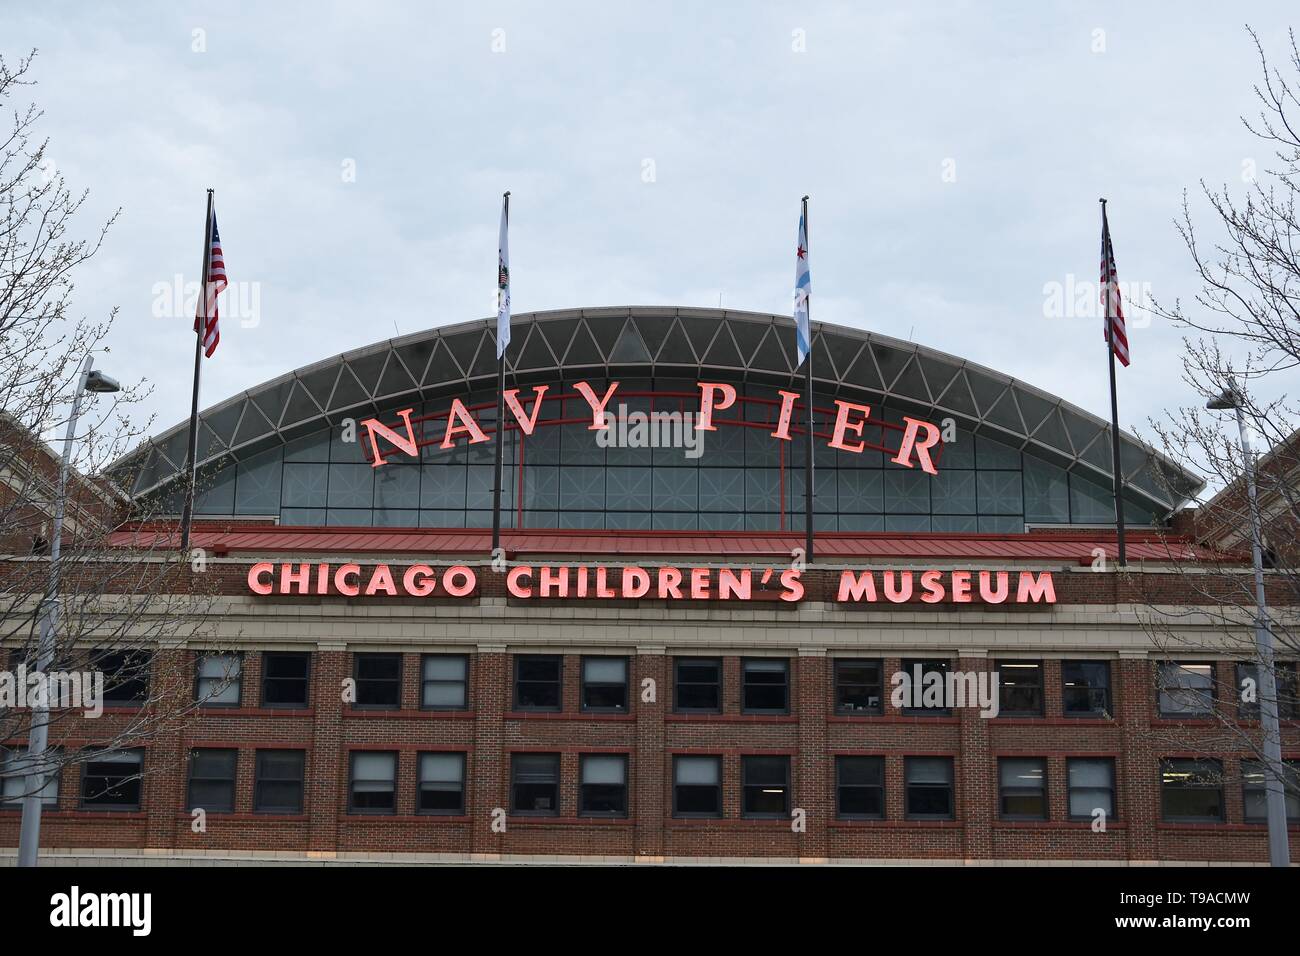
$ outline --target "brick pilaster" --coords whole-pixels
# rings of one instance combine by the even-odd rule
[[[672,701],[671,662],[661,648],[649,648],[632,658],[629,693],[636,722],[636,749],[631,766],[632,800],[629,808],[635,819],[635,852],[638,857],[656,858],[664,855],[664,823],[669,811],[665,804],[667,791],[664,782],[668,767],[665,757],[665,714]],[[654,681],[655,700],[652,704],[643,699],[641,687],[646,678]]]
[[[1158,763],[1151,741],[1151,721],[1154,705],[1154,677],[1150,661],[1145,658],[1122,658],[1116,662],[1117,680],[1115,707],[1121,724],[1123,753],[1120,766],[1116,770],[1120,815],[1126,826],[1128,860],[1153,861],[1159,857],[1155,824],[1158,818],[1160,801]]]
[[[503,756],[504,715],[509,707],[513,692],[510,670],[510,659],[503,646],[489,650],[482,646],[474,661],[472,699],[475,712],[474,749],[468,770],[468,811],[471,821],[471,852],[483,854],[500,854],[503,834],[493,831],[493,812],[498,808],[507,809],[509,771]]]
[[[955,815],[964,825],[964,856],[968,861],[992,858],[992,826],[998,799],[995,762],[990,753],[989,720],[981,716],[979,705],[967,701],[967,706],[955,710],[960,722],[960,751],[955,772],[957,806]],[[987,657],[965,656],[958,659],[955,669],[965,672],[984,673],[992,670],[994,665]]]
[[[802,648],[795,660],[793,712],[799,715],[798,733],[799,753],[794,771],[793,806],[805,810],[806,830],[798,836],[800,859],[823,860],[828,857],[828,825],[835,813],[832,777],[827,749],[827,715],[831,690],[830,660],[822,648]]]
[[[165,718],[159,729],[150,736],[145,756],[143,789],[143,808],[147,817],[145,847],[164,848],[175,846],[177,818],[186,805],[187,762],[182,743],[182,720],[167,716],[181,713],[191,704],[194,654],[181,650],[165,650],[155,653],[150,676],[151,696],[156,697],[154,710]]]
[[[347,772],[342,744],[342,681],[351,675],[351,657],[341,645],[321,644],[312,656],[311,703],[313,710],[312,747],[307,759],[305,787],[305,808],[309,821],[309,851],[329,853],[336,850],[338,816],[343,806]]]

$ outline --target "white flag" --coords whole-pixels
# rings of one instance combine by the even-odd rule
[[[497,358],[502,359],[510,342],[510,317],[511,313],[508,238],[508,194],[503,199],[499,232],[498,302],[497,331]]]

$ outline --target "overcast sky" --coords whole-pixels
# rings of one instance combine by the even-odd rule
[[[664,3],[72,3],[0,4],[0,48],[9,59],[39,47],[32,98],[43,107],[51,157],[74,188],[90,188],[84,226],[123,208],[101,255],[78,277],[77,307],[91,317],[122,309],[100,366],[123,380],[150,379],[156,434],[187,415],[193,340],[188,318],[158,288],[199,277],[205,187],[213,186],[228,272],[244,301],[224,304],[221,347],[204,369],[203,407],[299,366],[382,339],[492,313],[500,192],[512,189],[512,275],[515,312],[585,306],[667,303],[789,313],[799,196],[811,194],[812,318],[911,339],[1014,375],[1108,418],[1106,353],[1097,316],[1051,316],[1051,287],[1097,280],[1100,195],[1108,198],[1120,279],[1169,300],[1196,290],[1173,224],[1184,191],[1203,179],[1241,191],[1244,162],[1266,168],[1270,155],[1239,125],[1259,70],[1243,23],[1251,22],[1281,63],[1288,15],[1300,22],[1295,3]],[[1130,313],[1131,368],[1120,371],[1121,424],[1130,429],[1191,397],[1179,378],[1179,332]]]

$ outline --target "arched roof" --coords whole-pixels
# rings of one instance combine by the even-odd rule
[[[922,345],[856,329],[813,322],[814,380],[817,392],[939,419],[952,416],[962,428],[1013,446],[1103,484],[1111,482],[1110,426],[1106,421],[1040,389],[964,359]],[[418,332],[353,350],[293,371],[234,396],[200,413],[199,467],[243,459],[346,418],[365,417],[410,402],[496,386],[495,318]],[[665,376],[785,386],[799,391],[804,377],[793,373],[793,329],[790,317],[715,309],[631,306],[527,313],[514,316],[507,364],[510,376],[524,382],[583,376]],[[1120,436],[1127,497],[1166,514],[1176,509],[1202,483],[1125,432]],[[184,467],[188,419],[149,440],[116,463],[113,470],[133,472],[132,490],[136,495],[152,492],[176,478]]]

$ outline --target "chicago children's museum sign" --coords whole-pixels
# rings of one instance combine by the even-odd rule
[[[519,565],[502,572],[507,596],[522,601],[584,600],[765,601],[793,604],[805,599],[803,573],[799,568],[657,567],[590,565]],[[256,595],[467,599],[479,594],[479,571],[462,564],[438,568],[427,564],[398,565],[298,561],[253,563],[246,574],[249,591]],[[901,570],[841,570],[835,600],[847,604],[1055,604],[1056,596],[1052,571],[899,569]]]

